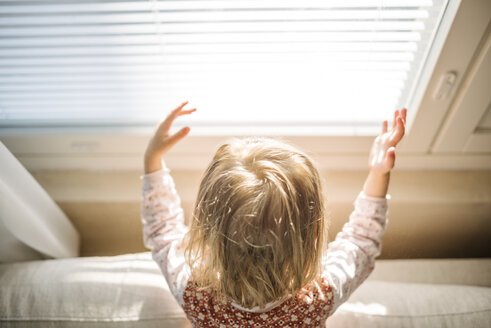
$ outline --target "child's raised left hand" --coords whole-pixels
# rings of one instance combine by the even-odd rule
[[[145,173],[150,173],[158,170],[162,168],[161,163],[162,156],[189,133],[190,129],[189,127],[184,127],[174,134],[170,135],[170,129],[175,119],[180,116],[190,114],[197,110],[196,108],[183,110],[184,106],[189,102],[186,101],[172,111],[158,126],[153,136],[149,142],[146,150],[144,159]]]
[[[394,119],[393,126],[389,132],[387,128],[387,119],[383,123],[382,133],[375,139],[370,152],[369,159],[369,167],[371,172],[379,174],[385,174],[390,172],[394,165],[395,161],[395,147],[403,137],[405,132],[406,113],[408,109],[403,109],[400,111],[396,110],[394,114]]]

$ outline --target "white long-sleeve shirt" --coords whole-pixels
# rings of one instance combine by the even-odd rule
[[[370,197],[360,192],[354,203],[354,209],[349,220],[328,247],[322,259],[323,269],[320,276],[289,298],[270,303],[264,308],[247,309],[231,301],[225,304],[217,300],[212,291],[198,290],[190,279],[190,269],[184,258],[183,238],[188,230],[184,223],[183,211],[169,170],[166,168],[143,176],[141,217],[142,217],[145,246],[152,250],[153,258],[162,270],[171,291],[195,327],[293,327],[324,327],[325,319],[333,313],[369,275],[374,267],[375,257],[379,255],[381,238],[386,226],[387,198]]]

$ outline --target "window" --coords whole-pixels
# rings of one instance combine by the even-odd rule
[[[151,126],[184,99],[200,109],[192,119],[194,126],[218,129],[223,128],[235,129],[265,126],[285,131],[294,127],[299,134],[320,134],[343,135],[370,134],[379,130],[381,120],[390,117],[393,110],[405,106],[414,96],[414,90],[425,67],[425,63],[448,1],[433,0],[217,0],[155,1],[102,1],[10,2],[0,3],[0,126]]]

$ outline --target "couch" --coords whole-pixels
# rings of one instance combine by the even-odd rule
[[[152,260],[149,252],[107,257],[93,257],[21,262],[0,265],[0,327],[191,327],[170,293],[165,281],[156,264]],[[491,259],[442,259],[438,260],[378,260],[373,274],[327,321],[327,327],[491,327]]]

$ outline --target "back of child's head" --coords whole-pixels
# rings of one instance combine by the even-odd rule
[[[200,186],[190,231],[187,237],[187,254],[192,270],[192,280],[203,288],[209,288],[225,299],[231,299],[245,307],[250,308],[281,299],[294,293],[316,277],[319,269],[325,233],[323,196],[318,172],[307,155],[291,146],[272,139],[260,138],[247,138],[235,140],[220,147],[206,171]]]

